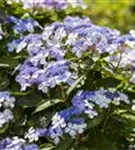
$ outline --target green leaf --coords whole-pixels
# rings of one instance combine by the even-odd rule
[[[5,88],[9,85],[9,81],[8,76],[5,72],[4,74],[0,74],[0,90],[3,90]]]
[[[89,150],[89,149],[86,144],[82,144],[82,145],[78,144],[80,145],[77,145],[77,148],[76,146],[74,150]]]
[[[14,92],[12,88],[12,92],[9,93],[15,96],[25,96],[31,93],[31,91],[23,92],[18,91]]]
[[[63,137],[63,141],[62,139],[61,141],[54,150],[69,150],[70,145],[72,144],[73,140],[70,136],[66,135]]]
[[[45,144],[41,146],[40,150],[51,150],[56,146],[54,146],[51,144]]]
[[[135,115],[130,114],[126,113],[124,114],[122,114],[121,117],[125,117],[123,118],[133,121],[135,124]]]
[[[90,136],[89,141],[91,141],[87,144],[89,144],[88,147],[89,145],[89,150],[118,150],[117,147],[116,141],[113,141],[109,139],[111,138],[105,135],[105,134],[97,130],[96,129],[94,134],[92,133],[90,133]]]
[[[33,93],[29,94],[25,96],[20,95],[20,98],[17,98],[16,105],[16,106],[20,106],[26,108],[34,107],[38,106],[38,104],[42,101],[42,97],[37,93]]]
[[[71,87],[67,90],[66,94],[69,95],[77,86],[85,77],[85,75],[83,75],[78,79],[77,79]]]
[[[101,116],[95,117],[97,118],[87,120],[87,126],[86,130],[94,127],[100,124],[103,119],[103,116],[99,115]]]
[[[5,133],[9,126],[8,124],[5,124],[4,127],[0,128],[0,134],[1,134]]]
[[[3,68],[8,68],[10,66],[7,64],[0,63],[0,67]]]
[[[120,81],[114,78],[108,77],[110,78],[104,78],[97,80],[97,83],[96,83],[99,87],[103,87],[102,86],[106,88],[111,87],[117,87],[120,83]]]
[[[56,104],[64,102],[64,100],[58,99],[52,99],[50,100],[44,100],[45,102],[37,107],[35,111],[34,110],[33,114],[44,110],[55,105]]]
[[[13,68],[18,64],[18,60],[13,58],[12,56],[2,56],[4,57],[0,58],[0,67],[3,67],[6,68],[4,67],[8,68],[6,67]]]

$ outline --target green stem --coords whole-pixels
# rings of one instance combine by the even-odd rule
[[[110,116],[110,106],[108,109],[107,115],[104,122],[103,127],[103,131],[104,131],[108,120]]]
[[[67,107],[68,107],[67,99],[65,95],[64,89],[63,89],[62,85],[60,85],[62,94],[62,98],[64,101]]]
[[[115,69],[116,72],[118,68],[122,59],[122,52],[120,55],[120,58],[117,65]]]

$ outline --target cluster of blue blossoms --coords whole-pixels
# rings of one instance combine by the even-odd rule
[[[112,105],[118,106],[119,105],[122,103],[130,104],[130,101],[128,100],[128,96],[122,93],[117,91],[100,89],[99,90],[91,91],[80,91],[73,97],[72,102],[72,106],[68,108],[56,113],[52,118],[51,120],[51,124],[48,128],[38,129],[30,128],[28,132],[24,137],[29,139],[29,142],[37,141],[39,138],[40,137],[49,137],[53,139],[55,144],[57,144],[60,142],[60,138],[62,137],[64,133],[67,134],[68,134],[74,139],[78,134],[82,134],[85,130],[87,126],[87,122],[83,118],[86,114],[90,120],[98,116],[98,112],[95,107],[99,107],[100,110],[99,111],[101,114],[101,110],[105,109],[111,106]]]
[[[55,22],[50,25],[43,27],[40,26],[35,20],[26,18],[21,20],[13,17],[8,17],[7,22],[11,22],[14,24],[13,29],[19,38],[12,41],[7,45],[9,51],[11,52],[15,51],[18,53],[22,51],[27,51],[28,56],[22,64],[18,68],[18,73],[16,80],[21,86],[21,90],[25,91],[28,87],[35,86],[44,93],[47,93],[49,89],[54,88],[62,84],[69,86],[73,85],[73,84],[79,76],[79,66],[74,61],[70,60],[68,55],[70,54],[77,59],[84,56],[82,55],[86,52],[94,52],[93,59],[95,61],[99,58],[100,54],[107,53],[111,54],[105,59],[113,64],[113,66],[126,67],[130,64],[131,73],[134,71],[134,67],[135,58],[129,56],[134,55],[135,41],[135,34],[132,29],[127,35],[121,35],[119,31],[95,25],[87,18],[72,17],[68,16],[64,20],[63,22]],[[114,105],[116,106],[122,103],[130,104],[130,102],[127,95],[117,91],[100,89],[93,91],[80,91],[72,98],[72,106],[58,112],[52,117],[50,125],[46,128],[34,129],[32,126],[22,139],[15,137],[12,139],[7,138],[2,140],[0,143],[0,150],[11,150],[15,149],[20,150],[38,150],[39,148],[34,144],[27,144],[26,139],[30,142],[37,141],[41,137],[49,138],[53,139],[55,144],[59,143],[63,134],[69,134],[73,139],[77,135],[83,133],[87,127],[87,122],[84,116],[90,119],[97,117],[102,110]],[[1,117],[0,126],[1,128],[6,123],[13,118],[11,111],[7,108],[14,108],[14,98],[10,97],[9,92],[2,92],[0,95],[0,107],[6,109],[0,113],[0,119]],[[135,75],[133,74],[130,79],[131,82],[135,83]],[[34,33],[36,27],[40,33]]]
[[[36,27],[41,28],[41,27],[38,22],[31,18],[19,19],[13,16],[8,16],[10,17],[7,17],[6,23],[10,23],[14,24],[13,29],[13,31],[17,34],[22,34],[26,32],[32,33],[33,31],[34,33],[34,28]]]
[[[96,61],[99,56],[104,53],[109,53],[110,55],[104,59],[108,60],[115,68],[119,63],[119,67],[126,67],[130,65],[131,76],[130,81],[135,83],[135,74],[133,74],[135,66],[134,64],[135,58],[130,56],[134,55],[135,41],[135,31],[131,30],[127,35],[121,35],[119,31],[112,29],[95,25],[87,18],[71,17],[69,16],[64,19],[64,22],[55,22],[43,28],[35,21],[31,19],[26,19],[17,21],[11,16],[9,20],[16,24],[14,26],[14,31],[20,33],[20,38],[12,41],[8,45],[8,49],[10,52],[15,50],[18,53],[24,50],[27,50],[28,56],[24,63],[20,66],[19,70],[20,72],[16,78],[16,80],[21,86],[21,90],[25,91],[27,87],[35,85],[41,90],[46,93],[49,88],[53,88],[61,83],[66,83],[71,86],[78,77],[78,67],[72,67],[76,64],[67,57],[70,52],[73,56],[78,58],[82,57],[85,52],[92,52],[96,55],[93,55],[93,60]],[[41,33],[32,33],[35,27],[40,28]],[[23,35],[22,32],[27,32],[28,34]]]
[[[11,96],[9,92],[0,92],[0,128],[2,128],[4,124],[8,123],[13,119],[13,115],[11,110],[14,108],[15,98]]]
[[[90,119],[92,119],[98,116],[98,113],[101,113],[101,110],[97,111],[97,105],[99,109],[107,108],[111,106],[111,105],[115,105],[117,106],[121,104],[122,103],[130,104],[130,101],[128,100],[128,96],[120,92],[112,90],[108,90],[100,89],[99,90],[91,91],[80,91],[73,97],[72,102],[72,106],[61,111],[56,113],[52,118],[51,121],[51,126],[50,124],[48,128],[42,128],[34,129],[32,126],[29,130],[25,135],[23,139],[22,138],[14,137],[12,139],[8,138],[6,138],[0,141],[0,149],[3,150],[10,150],[14,149],[21,150],[37,150],[39,149],[37,145],[33,144],[26,144],[29,143],[25,140],[28,139],[30,143],[36,141],[41,137],[49,138],[53,139],[55,144],[58,144],[63,134],[68,134],[74,139],[78,134],[82,134],[85,130],[87,127],[87,121],[82,117],[86,116]],[[13,103],[10,101],[3,101],[3,105],[9,106],[13,107]],[[7,94],[6,92],[5,95]]]
[[[5,124],[10,122],[14,117],[12,112],[11,109],[13,109],[15,104],[15,98],[11,96],[9,92],[0,92],[0,126],[1,130],[2,128]],[[2,139],[0,142],[0,150],[39,150],[38,146],[34,144],[27,144],[26,140],[16,137],[11,138],[13,139],[8,138]]]
[[[26,0],[28,1],[24,0],[9,0],[9,2],[17,2],[22,3],[24,9],[42,9],[40,8],[51,10],[53,9],[59,11],[63,10],[70,6],[74,7],[72,8],[79,7],[80,7],[84,9],[88,6],[82,1],[84,0],[58,0],[60,1],[54,0]]]
[[[25,140],[21,138],[15,137],[11,138],[13,139],[7,138],[0,141],[0,150],[39,150],[38,146],[35,144],[27,144]]]

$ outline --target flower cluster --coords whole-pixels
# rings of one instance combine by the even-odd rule
[[[11,138],[13,139],[7,138],[6,138],[0,141],[0,150],[39,150],[38,146],[35,144],[27,144],[25,140],[21,138],[15,137]]]
[[[128,48],[133,49],[134,47],[135,39],[134,30],[129,33],[125,35],[121,35],[119,31],[105,27],[101,27],[94,24],[87,18],[83,18],[67,16],[64,20],[62,24],[62,22],[55,22],[50,25],[45,27],[43,31],[40,35],[41,40],[43,40],[45,44],[44,47],[49,48],[55,47],[59,48],[63,47],[63,48],[67,47],[71,47],[72,52],[76,54],[80,58],[84,51],[92,49],[93,50],[101,54],[102,53],[109,52],[107,53],[112,54],[115,52],[122,52]],[[43,43],[41,45],[41,41],[38,40],[38,44],[37,45],[41,47]],[[31,36],[36,36],[36,34],[34,34],[30,36],[33,37]],[[22,47],[20,51],[24,49],[24,47]],[[24,42],[25,41],[21,40],[20,41],[24,43]],[[28,44],[29,47],[29,45],[28,40],[26,44]],[[25,38],[27,39],[27,35]],[[31,42],[31,46],[33,46],[32,44]]]
[[[93,58],[97,58],[95,60],[101,55],[99,54],[107,53],[111,54],[105,59],[116,67],[117,67],[118,63],[120,67],[131,66],[131,72],[133,72],[135,67],[134,64],[134,58],[130,56],[134,55],[135,35],[133,29],[129,34],[121,35],[119,31],[108,28],[95,25],[87,18],[71,17],[69,16],[64,19],[64,22],[55,22],[50,25],[45,27],[41,33],[31,33],[27,35],[23,35],[18,39],[14,40],[8,44],[8,51],[16,51],[17,53],[26,49],[28,54],[28,57],[20,68],[20,72],[16,79],[16,81],[20,83],[22,91],[23,90],[32,85],[37,85],[39,90],[42,89],[43,92],[47,92],[49,87],[52,88],[61,83],[61,82],[68,83],[70,86],[77,77],[77,68],[71,68],[73,63],[71,60],[67,60],[67,56],[70,51],[74,56],[74,53],[77,57],[81,58],[84,52],[94,52],[95,54]],[[12,17],[9,18],[16,24],[14,27],[15,30],[21,33],[27,31],[33,30],[35,26],[38,26],[42,29],[38,23],[30,19],[17,21]],[[135,83],[135,75],[133,75],[130,80],[131,82]]]
[[[52,26],[50,27],[45,27],[45,28],[42,34],[29,34],[25,36],[21,36],[20,39],[15,40],[8,44],[8,50],[11,51],[16,50],[16,52],[20,52],[26,48],[29,56],[25,61],[20,68],[20,72],[18,76],[16,77],[16,81],[19,82],[23,91],[28,87],[32,85],[37,85],[39,90],[42,90],[43,92],[47,92],[49,88],[53,88],[63,82],[63,83],[67,83],[68,85],[72,85],[74,81],[77,77],[77,72],[75,72],[71,66],[72,62],[68,60],[64,59],[65,53],[66,55],[66,51],[63,46],[62,48],[61,42],[66,36],[67,35],[66,31],[63,26],[59,25],[62,23],[58,23],[56,24],[52,24]],[[73,72],[71,72],[71,68],[72,70]]]
[[[14,32],[17,33],[21,34],[27,32],[31,32],[29,33],[34,32],[34,28],[37,27],[41,28],[41,27],[38,22],[31,18],[29,18],[19,19],[13,16],[9,16],[8,18],[7,16],[7,21],[5,22],[9,23],[13,23],[14,24],[13,29]]]
[[[74,8],[79,6],[80,7],[84,9],[88,7],[87,6],[83,1],[84,0],[59,0],[61,1],[53,0],[26,0],[28,1],[24,0],[11,0],[11,2],[19,2],[23,4],[23,8],[26,9],[34,9],[32,8],[36,9],[34,8],[38,9],[43,8],[51,10],[54,9],[58,11],[65,9],[70,6],[72,6]]]
[[[113,66],[113,68],[119,67],[123,69],[123,70],[127,70],[127,74],[129,73],[131,75],[130,82],[135,83],[135,72],[134,74],[135,66],[135,58],[133,57],[135,54],[135,31],[133,30],[131,30],[128,35],[122,36],[118,38],[114,41],[113,42],[117,44],[119,49],[119,53],[118,53],[114,55],[110,56],[107,58],[106,59],[107,62],[111,62],[111,63]]]
[[[135,32],[133,29],[126,34],[121,34],[120,31],[106,27],[96,25],[87,17],[82,14],[88,14],[87,4],[85,4],[85,0],[7,0],[7,1],[0,2],[1,10],[0,36],[1,50],[0,55],[0,65],[1,71],[0,75],[2,83],[0,88],[5,89],[9,89],[11,92],[0,92],[0,127],[1,131],[0,142],[0,150],[28,150],[51,149],[61,149],[62,142],[69,138],[66,142],[69,148],[76,149],[80,146],[99,149],[103,140],[105,150],[107,146],[106,143],[112,144],[119,149],[124,148],[133,143],[134,136],[131,132],[134,127],[134,118],[135,104],[134,100],[130,101],[127,95],[117,90],[121,90],[128,94],[130,98],[134,99],[134,91],[135,85],[129,83],[135,83]],[[79,14],[84,17],[73,17],[79,10],[72,12],[77,6],[81,10],[86,9],[84,13]],[[97,145],[92,142],[88,146],[86,142],[90,141],[92,137],[95,137]],[[6,5],[10,8],[15,8],[15,11],[3,9]],[[12,90],[18,99],[15,106],[15,99],[12,95]],[[120,123],[121,131],[114,126]],[[61,21],[65,14],[72,14],[68,16]],[[126,141],[127,144],[119,142],[121,139]],[[5,44],[7,45],[8,52],[5,51]],[[105,139],[108,134],[112,138]],[[34,16],[39,22],[30,17]],[[108,83],[111,79],[115,83]],[[6,84],[11,81],[12,85]],[[5,16],[9,14],[16,16]],[[99,143],[100,138],[104,139]],[[60,16],[60,10],[63,13]],[[18,92],[18,83],[20,87]],[[56,21],[49,23],[52,20]],[[108,89],[101,88],[102,86]],[[20,117],[21,114],[25,116]],[[17,18],[21,15],[21,18]],[[95,136],[95,130],[97,134]],[[117,140],[112,140],[116,138]]]
[[[50,25],[44,27],[44,29],[38,25],[41,28],[40,33],[31,33],[31,32],[26,25],[24,32],[28,31],[30,33],[23,35],[20,31],[20,38],[15,40],[8,44],[8,51],[15,51],[18,53],[25,50],[28,56],[22,64],[18,68],[19,73],[16,77],[16,81],[21,85],[21,90],[25,91],[28,87],[35,86],[44,93],[48,93],[48,90],[64,84],[69,86],[73,85],[73,84],[78,77],[80,69],[78,64],[70,59],[69,60],[69,55],[71,55],[75,58],[80,59],[78,58],[83,58],[84,52],[89,54],[94,53],[93,58],[94,62],[101,55],[104,53],[109,53],[109,56],[104,58],[105,60],[111,62],[116,68],[119,64],[120,67],[126,67],[130,64],[130,71],[134,71],[134,58],[130,57],[134,54],[134,48],[135,36],[133,31],[125,35],[121,35],[119,31],[108,28],[102,27],[95,25],[87,18],[72,17],[68,16],[64,20],[63,22],[55,22]],[[57,113],[52,117],[51,122],[47,128],[39,129],[30,128],[28,132],[25,135],[25,139],[29,139],[29,142],[37,141],[41,137],[45,137],[53,139],[55,144],[58,144],[63,134],[69,134],[73,139],[77,135],[83,133],[87,127],[87,121],[83,118],[95,119],[102,110],[107,108],[113,105],[117,106],[123,103],[130,104],[127,95],[117,91],[100,89],[93,91],[80,91],[73,97],[72,102],[72,106]],[[18,24],[19,28],[23,26]],[[34,30],[35,25],[33,25]],[[72,66],[76,65],[76,67]]]
[[[8,92],[0,92],[0,111],[1,109],[0,114],[0,128],[6,123],[7,123],[13,119],[13,115],[11,109],[15,107],[14,106],[15,98],[9,95],[11,94]]]
[[[91,119],[99,115],[95,107],[96,106],[98,106],[100,108],[106,108],[110,107],[111,104],[118,105],[122,102],[127,103],[125,104],[130,104],[130,101],[128,100],[128,96],[118,91],[99,89],[100,90],[90,91],[80,91],[73,97],[72,102],[72,106],[59,112],[58,112],[53,116],[51,120],[51,124],[48,128],[42,129],[36,129],[30,128],[28,132],[27,134],[26,132],[25,138],[28,138],[30,142],[37,141],[39,137],[49,137],[53,139],[55,144],[57,144],[60,142],[60,138],[64,133],[68,133],[72,138],[75,138],[76,135],[79,134],[83,133],[87,125],[86,121],[81,117],[84,115],[86,115]]]
[[[66,84],[72,85],[76,76],[77,75],[72,74],[69,69],[70,65],[71,64],[67,61],[63,60],[56,61],[58,62],[53,61],[48,63],[44,60],[43,64],[40,64],[40,66],[38,62],[38,66],[33,64],[34,62],[29,61],[32,59],[28,59],[30,60],[26,60],[24,64],[20,67],[20,73],[17,75],[16,80],[16,81],[20,83],[22,92],[23,91],[27,89],[26,88],[32,85],[37,85],[39,90],[40,90],[45,93],[49,92],[48,91],[48,88],[53,88],[57,85],[58,85],[63,82],[64,83],[68,83]]]

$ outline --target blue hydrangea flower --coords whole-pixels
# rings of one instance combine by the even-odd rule
[[[22,36],[20,39],[13,40],[13,41],[7,44],[8,50],[10,52],[12,52],[17,49],[18,45],[22,42],[20,41],[24,41],[23,40]]]
[[[130,104],[129,100],[127,95],[118,91],[111,90],[99,89],[100,90],[90,91],[80,91],[73,97],[72,102],[72,106],[58,112],[52,117],[50,125],[46,128],[40,129],[30,129],[28,133],[27,132],[25,137],[29,139],[30,143],[31,142],[38,139],[40,137],[50,138],[53,139],[54,143],[57,144],[60,142],[61,138],[65,133],[70,135],[73,139],[74,138],[79,134],[82,134],[85,130],[87,126],[87,122],[82,118],[83,115],[87,115],[89,117],[87,118],[93,119],[93,118],[98,116],[98,111],[97,111],[95,106],[106,109],[107,108],[112,104],[118,106],[116,105],[120,105],[121,102],[127,103],[125,104]]]
[[[25,145],[24,150],[39,150],[38,146],[35,144],[30,144],[26,146]]]
[[[3,127],[4,124],[8,123],[14,118],[12,113],[11,109],[14,108],[15,98],[11,96],[9,92],[0,92],[0,108],[2,108],[2,111],[0,111],[0,128]]]
[[[82,57],[84,52],[88,51],[91,52],[95,52],[95,55],[93,56],[93,60],[96,61],[100,55],[100,54],[108,52],[108,53],[112,54],[120,52],[117,56],[116,61],[111,61],[116,63],[116,67],[121,55],[121,50],[123,43],[127,45],[132,43],[128,42],[134,42],[134,35],[132,34],[121,36],[119,31],[108,28],[97,26],[91,23],[88,18],[84,18],[74,17],[69,16],[64,19],[63,23],[61,22],[55,22],[50,25],[46,26],[45,27],[42,33],[38,34],[29,34],[25,36],[21,36],[20,39],[14,41],[8,44],[9,51],[13,51],[14,49],[19,52],[27,49],[28,57],[24,63],[20,69],[20,73],[17,77],[17,82],[21,83],[21,89],[25,90],[28,86],[37,85],[38,89],[46,93],[49,89],[49,87],[52,88],[64,82],[70,85],[72,85],[74,81],[75,77],[74,75],[78,73],[78,68],[72,68],[70,72],[70,67],[63,73],[60,74],[56,73],[57,68],[60,72],[60,67],[59,63],[66,60],[69,51],[74,54],[78,57]],[[134,59],[132,59],[131,54],[134,54],[134,52],[126,49],[123,54],[123,56],[120,62],[120,66],[128,65],[130,63],[133,69],[134,63]],[[37,69],[37,71],[30,73],[29,70],[27,74],[27,67],[31,70]],[[16,22],[16,19],[11,17],[12,22]],[[107,57],[108,61],[112,60],[113,55],[112,57]],[[126,41],[120,42],[119,38]],[[48,77],[47,72],[51,75]],[[28,65],[25,62],[29,62]],[[25,78],[24,74],[26,74],[26,78]],[[28,77],[30,79],[25,79]],[[56,64],[56,68],[54,64]],[[51,74],[50,72],[51,69]],[[106,106],[101,106],[104,107]],[[72,65],[72,61],[71,62]]]
[[[8,22],[10,23],[14,23],[15,24],[13,28],[14,32],[17,33],[21,34],[25,32],[34,32],[34,28],[37,27],[41,28],[42,30],[42,28],[37,21],[33,20],[32,18],[20,19],[16,18],[13,16],[9,16],[7,19]]]
[[[49,131],[48,133],[50,138],[52,138],[55,144],[58,144],[60,141],[60,137],[62,137],[64,132],[63,133],[63,129],[59,126],[56,128],[51,128],[50,126]]]
[[[98,114],[95,109],[94,111],[94,106],[97,105],[100,107],[98,108],[108,108],[111,103],[117,105],[121,104],[120,103],[120,102],[124,102],[124,103],[128,104],[130,103],[128,99],[127,95],[124,94],[120,92],[111,91],[102,89],[99,89],[101,90],[87,92],[81,91],[79,92],[73,97],[72,102],[74,107],[77,107],[78,111],[79,109],[81,113],[82,112],[86,113],[89,117],[90,118],[92,118],[98,115]]]
[[[8,123],[13,119],[13,115],[11,110],[10,109],[6,109],[2,112],[0,112],[0,128],[4,126],[3,125],[6,123]]]
[[[34,141],[38,141],[39,137],[44,137],[48,136],[48,132],[46,128],[40,129],[34,129],[32,126],[25,135],[25,137],[24,138],[29,140],[30,143]]]
[[[44,64],[40,64],[36,65],[39,67],[34,66],[28,59],[20,68],[20,72],[18,76],[16,77],[16,81],[20,83],[22,92],[23,91],[27,89],[26,88],[32,85],[38,85],[38,89],[44,91],[42,92],[47,92],[48,90],[48,88],[53,88],[61,83],[66,83],[70,85],[72,85],[74,82],[75,77],[76,79],[76,75],[72,74],[69,70],[70,64],[69,62],[64,60],[60,60],[57,62],[53,62],[53,61],[49,63]]]
[[[87,8],[87,5],[82,1],[84,0],[73,0],[75,1],[69,0],[62,0],[58,1],[52,0],[26,0],[28,1],[22,0],[12,0],[12,2],[21,2],[23,4],[23,8],[26,9],[38,9],[45,8],[49,10],[56,9],[54,10],[60,11],[67,8],[67,7],[72,6],[74,8],[79,6],[80,7],[83,9]]]
[[[76,136],[76,135],[81,134],[85,131],[84,130],[87,126],[87,125],[84,121],[83,119],[75,119],[77,120],[72,120],[72,122],[69,122],[67,125],[65,129],[65,133],[67,133],[73,138],[77,137]]]
[[[4,106],[2,107],[6,108],[10,107],[8,108],[13,108],[14,107],[15,99],[14,97],[10,96],[10,93],[8,92],[0,92],[0,107]]]
[[[12,52],[12,51],[16,50],[17,54],[18,53],[22,51],[27,47],[34,46],[32,47],[40,45],[39,46],[43,45],[42,44],[41,40],[41,36],[37,34],[28,34],[27,36],[23,36],[18,39],[11,41],[13,42],[8,43],[7,48],[8,46],[8,51]],[[29,52],[29,47],[28,50]]]
[[[0,141],[0,149],[3,150],[39,150],[38,146],[35,144],[26,144],[26,141],[24,139],[20,138],[19,139],[16,135],[16,137],[11,138],[13,139],[7,138],[6,138]]]
[[[38,130],[36,130],[32,127],[27,131],[29,132],[25,134],[25,139],[27,139],[28,137],[29,141],[30,142],[37,141],[39,138],[39,134]]]

